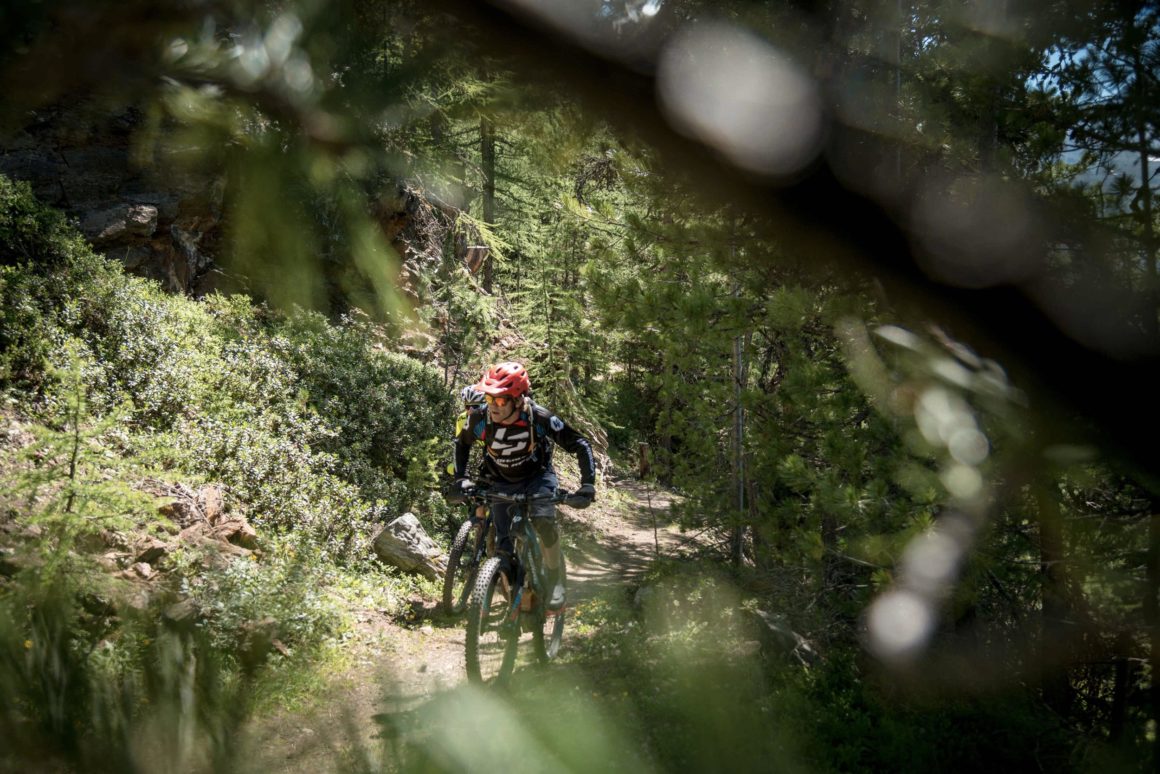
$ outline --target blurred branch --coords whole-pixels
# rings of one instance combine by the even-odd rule
[[[188,0],[184,2],[154,2],[147,0],[124,2],[80,2],[68,1],[25,4],[23,17],[13,16],[11,25],[0,25],[0,87],[0,105],[5,106],[0,118],[0,135],[28,117],[25,113],[71,94],[115,93],[120,94],[140,94],[156,88],[164,42],[168,36],[192,28],[220,6],[215,0]]]

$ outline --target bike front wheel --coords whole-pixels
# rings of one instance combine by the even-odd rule
[[[535,652],[537,660],[541,663],[545,663],[557,656],[561,644],[565,621],[566,610],[550,611],[545,608],[540,610],[535,614],[537,619],[532,629]]]
[[[511,675],[515,662],[520,630],[518,620],[512,620],[507,582],[503,574],[500,557],[493,557],[484,562],[476,576],[475,583],[467,609],[466,640],[466,669],[469,680],[478,683],[503,682]]]
[[[538,662],[543,663],[556,657],[561,645],[565,621],[566,607],[552,612],[546,608],[546,601],[551,591],[546,589],[547,593],[541,597],[542,601],[538,603],[533,614],[535,618],[532,630],[535,655]],[[561,572],[566,573],[561,556]]]
[[[460,615],[466,607],[467,601],[474,585],[476,565],[476,536],[477,525],[468,519],[460,527],[451,547],[444,577],[442,592],[442,602],[445,612],[454,615]]]

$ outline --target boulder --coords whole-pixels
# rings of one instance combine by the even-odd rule
[[[446,570],[446,558],[442,550],[427,534],[413,513],[406,513],[388,524],[374,540],[373,547],[377,556],[384,562],[409,572],[416,572],[431,580],[439,580]]]
[[[164,541],[152,536],[146,536],[139,541],[134,548],[135,557],[133,563],[155,564],[170,552],[170,548]]]
[[[780,616],[758,609],[748,611],[758,626],[762,641],[762,649],[796,661],[803,666],[809,666],[819,661],[819,655],[805,638],[791,629],[786,621]]]
[[[155,206],[122,203],[113,207],[87,213],[80,224],[80,229],[96,248],[101,248],[124,244],[137,237],[151,237],[157,228],[158,218],[158,210]]]
[[[201,613],[196,603],[191,599],[187,598],[179,601],[167,607],[163,613],[163,619],[172,624],[190,624],[195,622],[200,617]]]
[[[234,517],[215,524],[214,533],[219,539],[247,549],[253,550],[258,547],[258,538],[257,533],[249,523],[242,517]]]

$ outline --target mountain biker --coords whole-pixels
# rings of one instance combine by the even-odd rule
[[[460,393],[460,398],[464,405],[464,409],[457,418],[456,423],[456,437],[461,432],[466,422],[468,413],[473,409],[479,409],[485,406],[486,399],[484,393],[479,390],[474,384],[469,384],[462,389]]]
[[[453,438],[457,439],[466,424],[469,412],[474,409],[483,409],[486,404],[485,396],[473,383],[463,387],[460,393],[460,399],[463,404],[463,409],[456,418]],[[454,460],[446,465],[446,474],[454,477]]]
[[[474,409],[484,409],[486,401],[485,396],[473,383],[462,388],[460,398],[464,406],[463,410],[456,418],[454,437],[457,439],[466,425],[469,412]],[[486,509],[482,505],[475,508],[474,518],[481,521],[484,517]],[[446,467],[446,473],[454,482],[455,464],[453,460]]]
[[[595,499],[595,463],[589,442],[550,410],[530,400],[530,380],[524,366],[515,362],[503,362],[490,367],[476,386],[485,396],[487,407],[469,411],[466,424],[457,438],[455,460],[455,486],[450,500],[463,499],[457,494],[475,485],[465,476],[471,444],[481,440],[485,447],[483,470],[493,479],[489,488],[500,493],[554,495],[558,487],[558,479],[551,460],[555,442],[577,457],[582,485],[565,503],[572,507],[585,508]],[[529,515],[543,545],[544,564],[548,571],[549,609],[562,609],[566,598],[559,531],[555,522],[555,505],[545,500],[529,503]],[[499,553],[510,560],[513,551],[508,506],[496,503],[491,510]]]

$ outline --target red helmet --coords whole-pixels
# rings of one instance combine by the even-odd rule
[[[486,394],[495,396],[508,394],[518,396],[523,395],[530,391],[531,385],[526,369],[521,364],[514,362],[504,362],[492,366],[485,374],[479,383],[475,385],[477,389]]]

